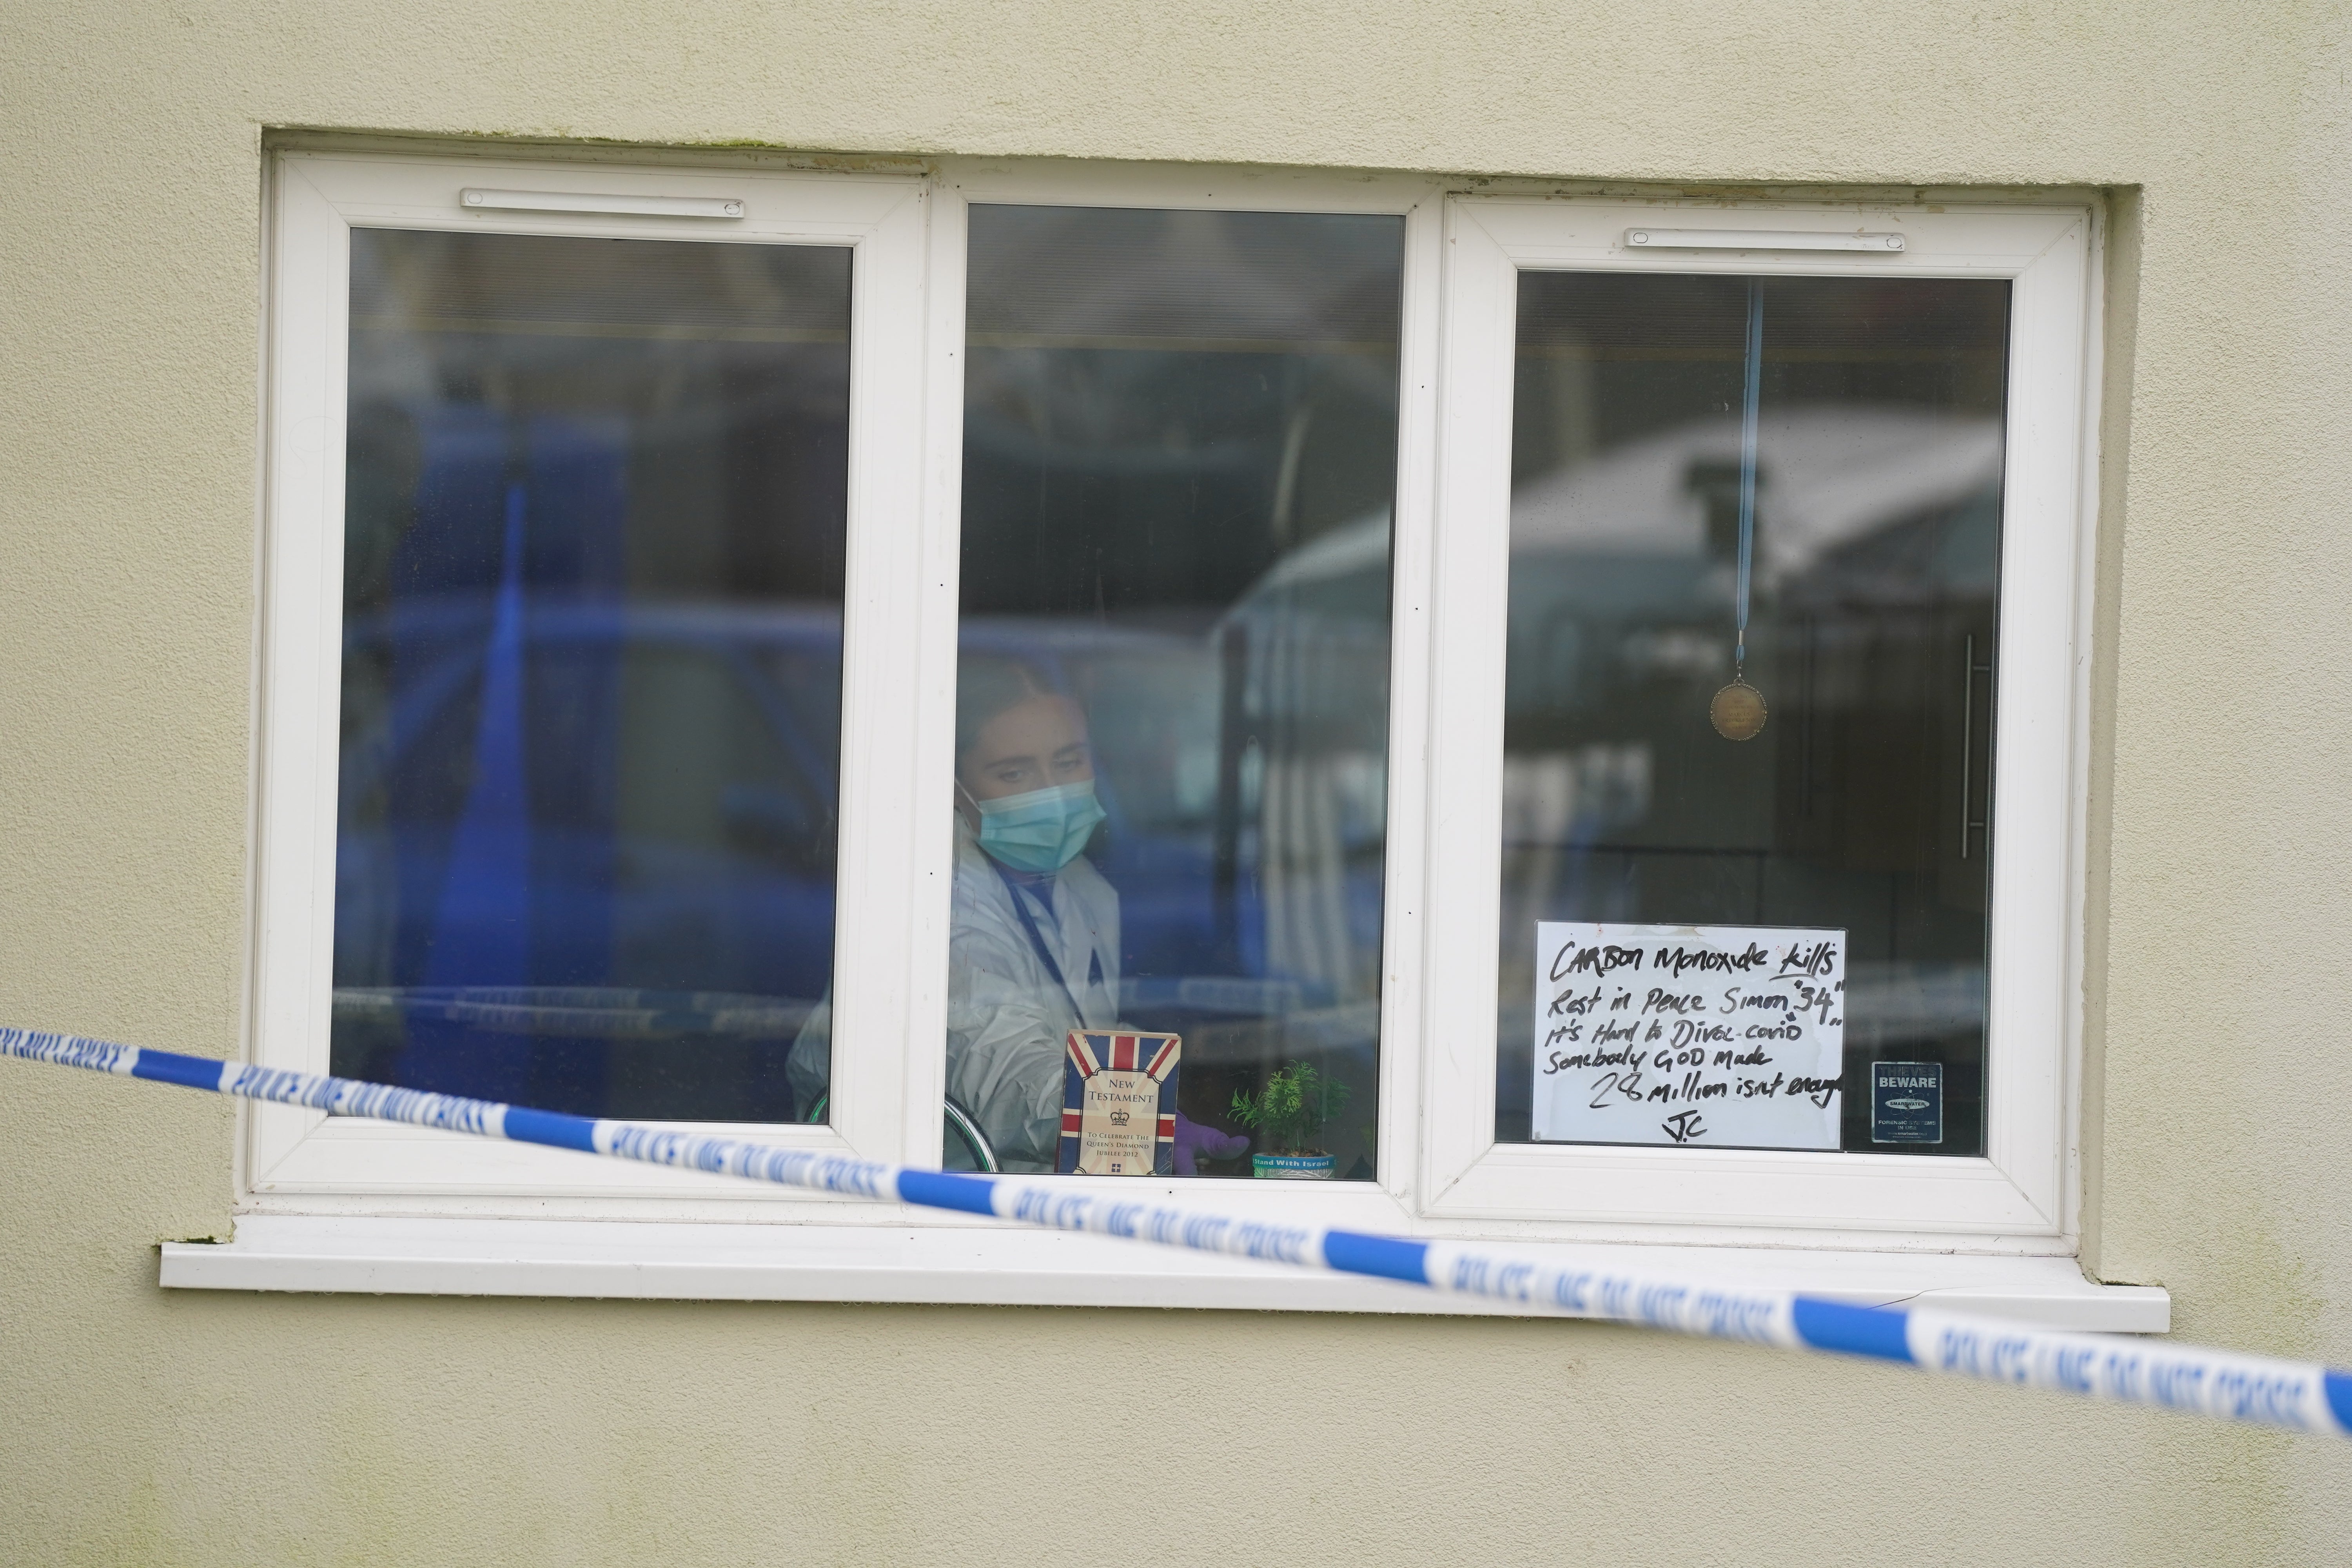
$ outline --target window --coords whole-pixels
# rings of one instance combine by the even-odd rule
[[[1053,1169],[1063,1137],[1066,1032],[1117,1026],[1179,1036],[1169,1164],[1185,1172],[1248,1174],[1240,1142],[1255,1126],[1260,1168],[1296,1159],[1345,1181],[1375,1174],[1391,575],[1404,224],[1397,216],[979,205],[971,216],[956,757],[957,825],[946,1053],[950,1094],[967,1097],[1008,1168]],[[1087,840],[1036,848],[1018,837],[1018,805],[1052,788],[1105,817]],[[1304,1095],[1313,1131],[1270,1134],[1255,1107],[1270,1093]]]
[[[832,247],[353,228],[331,1067],[341,1075],[595,1115],[715,1121],[793,1121],[785,1056],[832,969],[840,615],[846,495],[851,250]]]
[[[898,521],[916,514],[920,489],[887,425],[919,402],[919,331],[902,304],[920,292],[923,190],[918,182],[290,154],[278,161],[258,1009],[258,1059],[590,1113],[705,1124],[766,1123],[775,1136],[886,1152],[905,1135],[883,1082],[811,1126],[788,1072],[795,1039],[833,983],[841,954],[904,945],[904,899],[869,893],[898,879],[887,784],[843,793],[844,758],[889,755],[875,691],[907,686],[905,642],[859,605],[887,599]],[[254,1117],[248,1179],[256,1191],[682,1192],[698,1184],[573,1170],[513,1151],[275,1110]],[[877,984],[842,1009],[856,1030],[890,1034],[893,987]]]
[[[2008,279],[1520,270],[1517,286],[1503,794],[1505,797],[1496,1138],[1972,1155],[1982,1152],[1988,805],[1995,716]],[[1719,956],[1673,935],[1643,950],[1641,926],[1749,933]],[[1709,720],[1724,691],[1763,709],[1761,729]],[[1900,1064],[1902,1094],[1872,1096],[1879,1062]],[[1641,963],[1663,952],[1701,961],[1663,974]]]
[[[1433,751],[1444,812],[1432,838],[1432,972],[1457,977],[1454,1043],[1433,1077],[1427,1177],[1438,1214],[1879,1231],[2062,1234],[2071,1224],[2067,1154],[2081,573],[2088,216],[2072,210],[1749,207],[1463,199],[1452,210],[1438,644]]]
[[[948,165],[924,175],[285,153],[276,193],[257,1059],[633,1120],[757,1126],[762,1138],[923,1164],[1067,1170],[1070,1030],[1175,1038],[1159,1174],[1221,1205],[1423,1234],[1953,1247],[2058,1256],[2071,1249],[2071,1044],[2093,214],[2075,206],[1707,205],[1450,194],[1428,180]],[[383,1194],[436,1213],[791,1219],[843,1238],[881,1232],[859,1205],[259,1107],[245,1179],[259,1211],[367,1213]],[[962,1222],[892,1215],[893,1247]],[[1303,1086],[1311,1116],[1269,1120],[1269,1101]]]

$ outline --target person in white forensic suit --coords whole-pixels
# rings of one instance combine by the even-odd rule
[[[1084,715],[1073,699],[1049,689],[1024,666],[997,660],[971,660],[959,680],[947,1058],[948,1093],[975,1118],[1007,1169],[1051,1169],[1060,1136],[1066,1034],[1074,1027],[1110,1028],[1119,1021],[1119,898],[1082,851],[1105,814],[1096,796],[1094,763]]]
[[[1025,666],[1005,658],[976,658],[964,661],[959,678],[954,790],[955,813],[946,1057],[947,1094],[973,1116],[1008,1172],[1053,1169],[1060,1131],[1066,1036],[1074,1027],[1109,1029],[1119,1024],[1120,920],[1118,896],[1082,852],[1105,814],[1096,796],[1094,760],[1083,710]],[[820,1006],[801,1032],[789,1069],[803,1106],[823,1091],[829,1048],[829,1006]],[[1178,1117],[1176,1159],[1179,1173],[1193,1174],[1197,1158],[1236,1155],[1247,1142]]]

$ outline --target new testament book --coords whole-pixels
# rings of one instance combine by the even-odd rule
[[[1056,1170],[1064,1174],[1138,1175],[1172,1173],[1181,1037],[1176,1034],[1071,1030],[1066,1038],[1064,1110]]]

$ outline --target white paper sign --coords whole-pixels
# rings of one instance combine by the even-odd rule
[[[1537,929],[1532,1136],[1546,1141],[1822,1150],[1838,1148],[1847,934],[1840,930],[1539,922]]]

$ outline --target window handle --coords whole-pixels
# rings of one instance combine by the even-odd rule
[[[1901,233],[1845,231],[1773,231],[1738,229],[1674,229],[1637,227],[1626,230],[1623,242],[1628,248],[1896,252],[1906,249],[1906,239]]]
[[[470,210],[512,210],[739,219],[745,216],[745,203],[742,198],[644,195],[545,191],[502,190],[467,187],[460,191],[460,205]]]
[[[1970,833],[1987,828],[1988,820],[1970,818],[1972,773],[1973,695],[1977,675],[1990,676],[1993,668],[1990,660],[1980,665],[1975,659],[1973,633],[1968,634],[1964,640],[1963,721],[1960,791],[1960,858],[1969,859]]]

